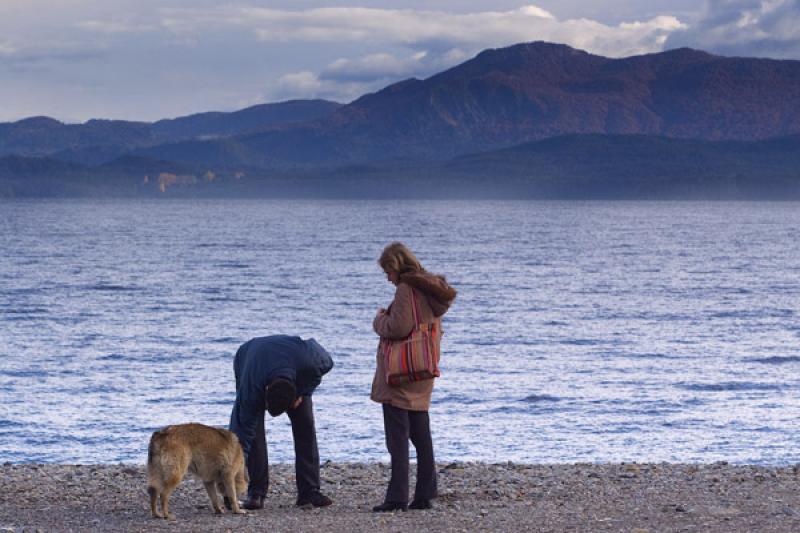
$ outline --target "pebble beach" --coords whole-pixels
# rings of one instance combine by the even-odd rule
[[[458,463],[439,464],[440,497],[432,510],[377,514],[370,508],[381,501],[389,473],[388,464],[326,463],[322,465],[322,490],[334,499],[333,506],[321,509],[296,508],[293,466],[280,464],[271,467],[271,486],[265,508],[245,515],[213,515],[202,483],[188,475],[172,495],[170,507],[176,518],[170,521],[150,517],[144,465],[75,465],[5,464],[0,467],[0,532],[100,531],[107,532],[162,531],[244,532],[251,531],[339,531],[346,532],[417,531],[466,532],[476,531],[591,532],[781,532],[800,531],[800,470],[798,466],[766,467],[721,463],[705,464],[557,464],[553,465]]]

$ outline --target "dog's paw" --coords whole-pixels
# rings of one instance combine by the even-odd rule
[[[245,515],[249,513],[245,510],[243,509],[239,509],[233,511],[234,514]]]

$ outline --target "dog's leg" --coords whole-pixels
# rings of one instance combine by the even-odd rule
[[[162,513],[164,519],[171,520],[175,519],[174,515],[171,514],[169,510],[169,497],[172,491],[170,490],[168,491],[166,490],[160,494]]]
[[[165,482],[161,496],[161,505],[163,517],[170,520],[174,520],[175,517],[169,511],[169,497],[173,491],[181,481],[181,476],[173,476]]]
[[[149,495],[150,499],[151,512],[153,517],[158,518],[162,518],[162,514],[158,512],[157,507],[158,490],[152,485],[148,487],[147,491]]]
[[[218,481],[216,484],[217,493],[223,495],[223,503],[224,507],[228,510],[232,510],[232,506],[231,501],[227,495],[224,483]]]
[[[204,481],[204,486],[206,490],[211,501],[213,510],[216,514],[220,514],[224,513],[224,509],[221,507],[217,491],[215,485],[215,481]]]
[[[225,494],[230,501],[231,501],[232,513],[237,514],[247,514],[246,511],[240,508],[236,492],[235,473],[229,471],[224,478]]]

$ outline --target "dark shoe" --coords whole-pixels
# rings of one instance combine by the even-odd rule
[[[252,495],[242,504],[242,508],[249,510],[256,510],[263,509],[264,505],[264,496]]]
[[[406,503],[398,502],[384,502],[383,504],[379,505],[373,507],[373,512],[393,512],[398,510],[403,511],[407,511],[408,507]]]
[[[415,499],[409,504],[409,509],[419,510],[423,510],[432,509],[432,504],[430,500],[424,499]]]
[[[226,509],[230,511],[231,509],[232,511],[232,504],[230,499],[226,496],[224,496],[223,499],[223,503]]]
[[[314,491],[303,497],[297,497],[296,506],[301,507],[311,506],[316,507],[326,507],[332,505],[333,501],[328,497],[318,491]]]

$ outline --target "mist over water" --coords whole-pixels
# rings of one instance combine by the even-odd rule
[[[144,462],[149,434],[165,424],[193,421],[226,426],[234,397],[233,354],[250,337],[280,333],[314,337],[333,354],[336,366],[314,396],[321,459],[340,461],[386,461],[380,407],[368,400],[378,341],[370,326],[376,309],[390,303],[394,291],[375,261],[384,245],[395,239],[408,243],[429,270],[444,273],[461,293],[444,322],[442,377],[436,384],[431,416],[437,459],[534,462],[681,461],[781,464],[800,462],[800,206],[796,203],[495,202],[469,201],[0,201],[0,461],[79,463]],[[291,431],[286,416],[267,422],[270,461],[292,461]]]

